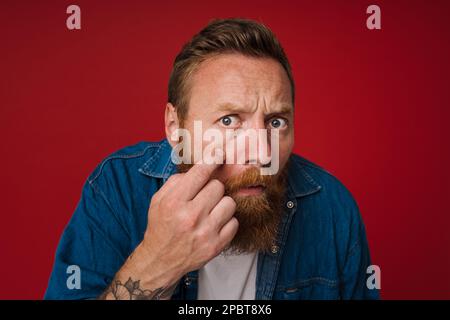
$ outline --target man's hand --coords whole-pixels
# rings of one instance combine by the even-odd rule
[[[232,240],[238,230],[238,222],[234,215],[236,204],[232,198],[224,195],[224,185],[216,179],[209,180],[212,174],[219,165],[196,164],[186,174],[174,174],[153,197],[150,204],[147,229],[143,240],[118,273],[110,286],[100,298],[131,299],[166,299],[170,297],[175,286],[180,278],[188,272],[198,269],[220,253]]]

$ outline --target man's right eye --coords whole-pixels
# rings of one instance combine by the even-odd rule
[[[238,123],[238,117],[234,115],[228,115],[223,117],[219,120],[221,124],[222,125],[226,127],[235,127]]]

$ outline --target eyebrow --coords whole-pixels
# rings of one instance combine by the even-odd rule
[[[231,103],[223,103],[218,105],[218,111],[223,111],[239,113],[248,113],[249,111],[245,108],[241,106]],[[268,114],[290,114],[294,111],[293,110],[292,106],[288,104],[281,104],[275,109],[271,112]]]

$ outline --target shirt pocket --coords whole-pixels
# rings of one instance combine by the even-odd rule
[[[340,299],[339,288],[339,284],[337,280],[333,280],[321,277],[312,278],[301,280],[285,285],[277,286],[274,295],[274,300],[335,300]]]

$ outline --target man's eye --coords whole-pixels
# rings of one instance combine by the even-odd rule
[[[220,123],[224,126],[228,127],[235,126],[238,122],[238,120],[236,116],[228,115],[229,116],[225,116],[220,119]]]
[[[287,121],[285,119],[281,118],[274,118],[270,120],[270,127],[276,129],[282,129],[286,127],[287,125]]]

